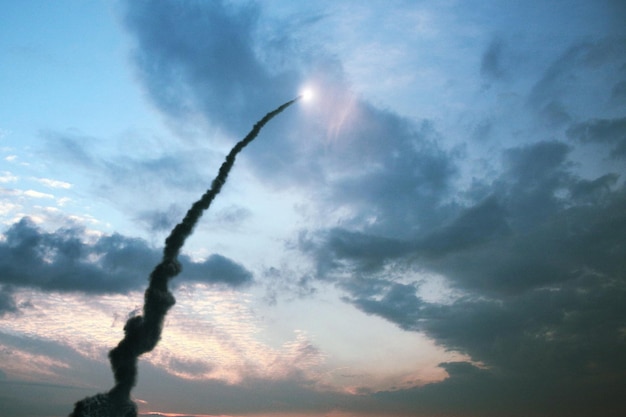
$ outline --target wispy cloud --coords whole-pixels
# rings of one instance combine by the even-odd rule
[[[73,186],[70,183],[62,181],[46,178],[35,178],[35,182],[36,181],[46,186],[51,188],[64,189],[69,189]]]
[[[5,183],[16,182],[18,179],[19,178],[11,173],[12,172],[5,171],[1,173],[0,174],[0,183]]]

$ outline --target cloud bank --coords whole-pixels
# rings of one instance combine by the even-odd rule
[[[123,293],[145,287],[147,273],[159,259],[159,251],[142,239],[125,237],[119,234],[97,236],[96,238],[86,236],[84,229],[79,227],[59,229],[53,232],[47,232],[38,227],[29,218],[24,218],[6,230],[0,243],[0,266],[2,270],[3,297],[8,297],[11,286],[35,288],[48,291],[77,292],[93,295]],[[193,262],[186,254],[180,257],[186,272],[183,280],[213,284],[221,284],[235,288],[250,284],[253,280],[252,273],[240,264],[218,254],[214,254],[201,262]],[[7,301],[2,304],[10,309],[11,304]]]

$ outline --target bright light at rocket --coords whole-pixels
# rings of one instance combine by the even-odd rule
[[[309,87],[306,87],[302,89],[300,93],[300,97],[302,100],[303,101],[307,102],[312,100],[313,99],[315,94],[314,93],[313,89]]]

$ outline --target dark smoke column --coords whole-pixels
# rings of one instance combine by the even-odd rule
[[[175,303],[175,298],[168,288],[168,281],[181,272],[181,266],[177,259],[178,255],[186,240],[192,233],[194,227],[203,213],[210,205],[223,186],[239,152],[252,141],[254,140],[264,125],[300,98],[299,96],[267,114],[255,124],[246,137],[237,143],[226,157],[211,185],[202,197],[192,205],[181,222],[177,224],[166,239],[162,260],[155,268],[150,276],[149,285],[144,294],[143,316],[136,316],[129,319],[124,326],[125,336],[114,349],[109,352],[109,357],[116,384],[108,393],[103,393],[88,397],[76,403],[74,410],[68,417],[137,417],[137,407],[130,397],[131,390],[135,386],[137,378],[137,362],[139,356],[154,349],[160,339],[164,320],[168,311]]]

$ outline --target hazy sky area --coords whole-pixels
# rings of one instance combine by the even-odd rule
[[[310,87],[314,98],[296,103],[274,119],[239,156],[226,185],[183,248],[183,272],[171,282],[177,302],[167,316],[160,344],[140,359],[139,381],[132,393],[142,415],[250,417],[614,417],[626,415],[626,75],[626,4],[619,0],[522,1],[458,0],[428,1],[356,0],[176,1],[0,0],[0,416],[67,417],[76,401],[113,387],[107,353],[122,338],[125,321],[140,312],[149,274],[159,260],[165,236],[210,185],[226,153],[263,115]]]

